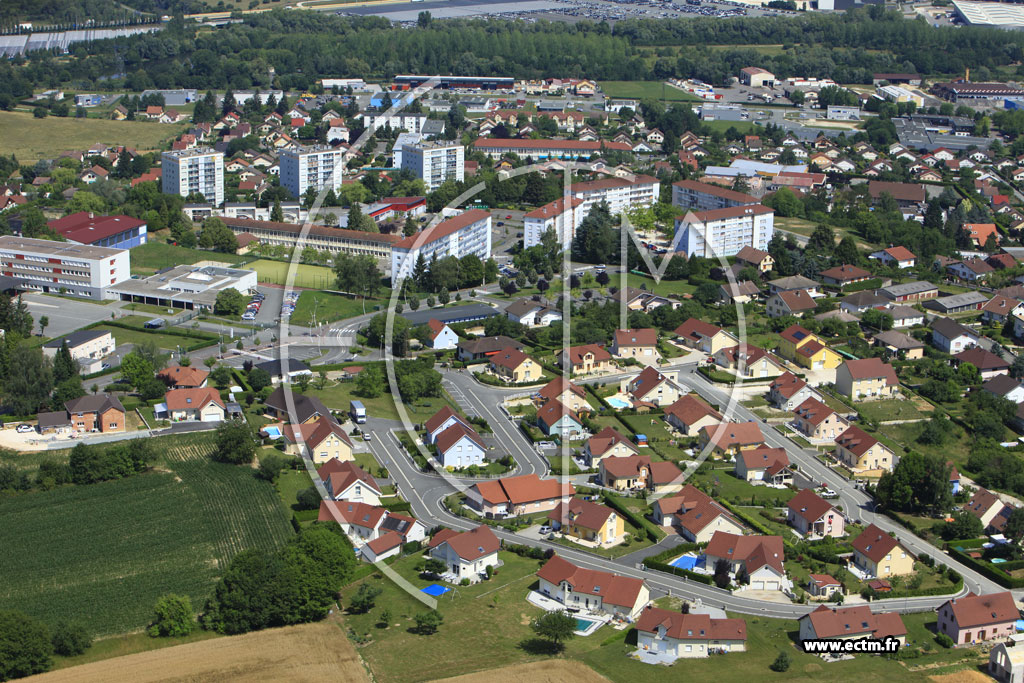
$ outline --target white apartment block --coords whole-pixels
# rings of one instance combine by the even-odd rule
[[[690,212],[676,219],[674,242],[676,252],[685,252],[688,258],[695,255],[710,258],[724,257],[734,255],[744,246],[750,246],[766,252],[774,231],[774,210],[759,204],[733,207],[699,212]]]
[[[310,187],[319,192],[327,187],[336,190],[341,187],[344,167],[343,162],[344,150],[321,146],[316,146],[282,151],[279,158],[280,176],[280,184],[294,196],[300,199]]]
[[[401,155],[402,168],[410,171],[419,178],[423,179],[429,191],[433,191],[447,180],[463,181],[465,176],[465,148],[459,143],[439,142],[423,142],[403,145]]]
[[[129,250],[84,245],[4,235],[0,237],[0,274],[13,278],[19,288],[47,293],[58,292],[97,300],[115,298],[113,294],[107,292],[107,288],[131,278]]]
[[[525,214],[524,219],[524,248],[540,245],[542,235],[550,229],[554,230],[559,244],[566,249],[570,248],[571,244],[582,221],[586,214],[582,206],[585,200],[573,197],[567,203],[564,198],[560,198]]]
[[[161,154],[162,192],[168,194],[177,194],[184,197],[196,192],[202,194],[207,201],[219,207],[224,201],[224,154],[205,147],[196,147],[191,149],[167,151]]]
[[[471,209],[406,238],[394,244],[391,250],[391,275],[393,286],[397,285],[398,281],[410,275],[421,253],[428,264],[435,258],[439,259],[449,256],[454,256],[460,258],[469,254],[475,254],[484,262],[491,256],[491,214],[487,211],[479,209]]]
[[[601,202],[606,202],[612,215],[617,215],[635,207],[651,205],[658,200],[660,192],[660,181],[656,178],[644,175],[636,175],[632,180],[624,178],[604,178],[592,181],[572,184],[571,189],[573,197],[583,200],[581,212],[586,216],[592,207]]]
[[[423,125],[428,119],[427,115],[415,114],[406,114],[398,113],[390,116],[386,113],[365,113],[361,114],[363,124],[365,128],[373,129],[379,127],[389,126],[393,130],[404,130],[408,132],[417,134],[422,133]]]
[[[424,135],[417,133],[413,133],[403,132],[398,135],[392,148],[393,162],[393,167],[398,168],[403,168],[403,148],[407,145],[412,145],[422,142]]]
[[[756,204],[760,202],[754,197],[717,185],[690,180],[683,180],[672,184],[672,204],[681,208],[699,211],[708,211],[717,209]]]

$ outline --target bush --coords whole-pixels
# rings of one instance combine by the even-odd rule
[[[0,611],[0,681],[28,676],[49,670],[52,665],[52,646],[50,633],[45,624],[17,611]]]
[[[301,491],[297,494],[297,501],[296,506],[298,510],[314,510],[319,509],[322,500],[320,495],[317,491],[315,487],[311,486]]]
[[[436,610],[430,610],[430,611],[417,614],[414,618],[416,623],[416,631],[421,635],[430,635],[436,632],[438,628],[443,621],[443,616]]]
[[[191,633],[195,625],[190,597],[168,594],[159,598],[154,608],[154,619],[146,632],[152,637],[172,637],[183,636]]]
[[[259,460],[259,464],[256,475],[260,478],[270,482],[274,482],[291,459],[274,453],[261,453]]]
[[[770,666],[770,670],[777,672],[786,672],[790,666],[790,657],[788,653],[781,650],[778,656]]]
[[[83,654],[92,644],[92,638],[83,625],[62,621],[57,624],[53,632],[51,641],[55,653],[68,657]]]
[[[935,638],[936,642],[944,648],[948,649],[954,647],[954,642],[951,637],[944,633],[938,633]]]

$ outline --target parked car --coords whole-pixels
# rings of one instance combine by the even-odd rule
[[[26,423],[21,423],[16,428],[16,433],[26,433],[34,431],[34,427],[30,424]]]
[[[548,534],[552,532],[552,527],[549,525],[542,525],[539,530],[540,534],[544,535]]]

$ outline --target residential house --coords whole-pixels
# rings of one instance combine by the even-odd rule
[[[1017,380],[1012,378],[1007,374],[999,374],[983,384],[982,389],[994,395],[1011,401],[1017,404],[1024,403],[1024,386]]]
[[[1024,679],[1024,648],[1021,644],[1024,639],[1021,635],[1012,635],[1008,641],[997,643],[991,650],[989,656],[988,672],[995,680],[1006,683],[1022,683]]]
[[[771,295],[766,301],[766,314],[771,318],[790,316],[801,317],[806,313],[813,311],[817,305],[813,297],[806,290],[779,291]]]
[[[638,651],[657,656],[657,661],[669,663],[677,659],[707,657],[712,653],[720,654],[745,651],[747,637],[745,620],[736,618],[713,618],[706,614],[681,614],[675,611],[650,606],[640,613],[636,626]]]
[[[764,445],[764,437],[761,431],[759,423],[752,421],[740,423],[732,423],[726,422],[713,426],[705,426],[699,431],[700,449],[704,448],[710,443],[712,447],[711,454],[718,457],[729,459],[741,451],[757,448]]]
[[[290,385],[281,385],[276,388],[264,402],[264,408],[269,417],[290,422],[294,424],[304,424],[312,422],[324,417],[330,420],[334,420],[329,409],[315,396],[292,392]]]
[[[665,421],[672,427],[688,437],[696,436],[705,427],[709,428],[722,422],[724,417],[701,398],[695,394],[687,394],[679,397],[674,403],[664,408]]]
[[[538,592],[562,604],[569,609],[583,609],[592,612],[604,612],[633,621],[650,599],[649,589],[643,580],[576,566],[556,554],[549,559],[537,573],[539,581]]]
[[[952,364],[957,367],[964,363],[970,363],[977,368],[982,379],[986,381],[1000,375],[1005,375],[1009,374],[1010,363],[997,355],[979,347],[974,347],[961,352],[952,357]]]
[[[551,400],[557,400],[572,411],[579,412],[588,412],[592,409],[586,398],[586,392],[580,387],[560,376],[555,378],[542,387],[534,397],[534,400],[538,406],[542,406]]]
[[[838,353],[827,347],[823,339],[801,326],[794,324],[780,333],[781,340],[778,349],[779,355],[803,367],[816,370],[825,369],[830,370],[836,368],[842,363],[843,359]]]
[[[972,329],[951,319],[944,317],[935,317],[930,324],[932,345],[941,351],[953,355],[957,354],[966,349],[976,346],[980,340],[980,335]]]
[[[810,489],[802,489],[793,497],[787,505],[787,521],[800,535],[812,537],[830,537],[839,538],[845,535],[845,519],[844,515]]]
[[[888,330],[874,335],[873,340],[874,345],[884,348],[890,355],[908,360],[924,358],[924,343],[904,333],[894,330]]]
[[[881,261],[886,267],[905,268],[912,268],[916,263],[916,257],[910,250],[905,247],[900,245],[884,249],[870,254],[869,258]]]
[[[349,436],[337,421],[330,417],[322,416],[310,422],[284,425],[281,431],[285,446],[285,452],[294,455],[308,454],[315,465],[332,460],[349,461],[354,459],[352,442]]]
[[[457,346],[459,361],[486,360],[490,357],[508,348],[512,348],[521,351],[525,348],[521,342],[503,335],[460,341]]]
[[[164,399],[166,413],[172,422],[192,421],[207,422],[219,422],[225,420],[225,404],[218,391],[209,387],[202,388],[172,389],[166,392]]]
[[[768,252],[760,250],[746,244],[734,255],[739,263],[756,268],[759,272],[764,273],[771,271],[774,266],[774,259]]]
[[[843,264],[820,272],[819,274],[825,284],[841,287],[868,280],[872,278],[872,274],[868,271],[853,265],[847,264]]]
[[[996,529],[1000,525],[1000,519],[1008,516],[1008,507],[997,495],[983,488],[978,488],[963,509],[979,519],[986,531]]]
[[[813,442],[830,442],[849,427],[849,421],[829,407],[814,397],[809,397],[794,410],[793,426]]]
[[[429,340],[430,339],[429,348],[437,350],[455,349],[459,341],[459,336],[446,324],[431,317],[427,324],[430,330]]]
[[[657,494],[673,492],[682,489],[681,477],[682,473],[676,464],[670,461],[652,462],[649,456],[632,455],[627,457],[608,457],[601,460],[599,468],[599,480],[603,486],[619,491],[629,491],[639,489],[645,489]]]
[[[657,347],[658,335],[657,330],[650,328],[643,329],[615,329],[611,353],[614,357],[622,359],[633,358],[648,364],[656,362],[660,356]]]
[[[853,564],[869,577],[886,577],[906,575],[914,573],[914,555],[895,538],[872,523],[856,538],[852,541],[853,552]]]
[[[589,467],[595,467],[608,458],[616,459],[625,458],[636,455],[639,451],[635,445],[612,426],[606,426],[586,441],[582,453],[583,458]]]
[[[549,436],[556,436],[564,440],[575,440],[581,438],[585,431],[582,422],[577,413],[573,411],[556,399],[551,399],[537,410],[537,423],[543,433]]]
[[[807,589],[810,596],[819,600],[831,600],[835,594],[844,594],[844,587],[839,581],[830,575],[822,574],[810,574]]]
[[[993,223],[965,223],[961,228],[967,232],[972,243],[975,248],[984,248],[988,243],[992,239],[997,246],[1000,242],[1001,238],[996,225]]]
[[[1003,592],[978,595],[970,592],[965,596],[949,600],[937,609],[937,631],[950,637],[955,645],[966,645],[1017,635],[1016,623],[1020,616],[1020,611],[1012,594],[1008,590]]]
[[[53,359],[62,346],[66,343],[72,359],[79,362],[83,367],[89,367],[92,361],[97,361],[114,352],[117,344],[110,330],[87,329],[77,331],[61,337],[55,338],[42,345],[43,354],[48,358]]]
[[[478,433],[460,421],[456,421],[437,435],[433,443],[437,448],[438,459],[443,467],[447,468],[460,469],[474,465],[479,466],[485,464],[486,446]]]
[[[360,502],[375,506],[380,505],[380,499],[383,494],[380,487],[372,476],[352,461],[344,461],[332,457],[318,468],[317,472],[331,498],[340,501]]]
[[[588,345],[572,346],[562,351],[559,357],[559,366],[564,367],[568,366],[572,375],[587,375],[611,371],[614,367],[611,359],[611,355],[603,346],[596,344],[586,344]]]
[[[855,401],[862,400],[893,398],[899,394],[899,382],[893,367],[878,358],[867,358],[856,360],[848,360],[839,367],[836,373],[835,388],[842,395]]]
[[[373,563],[399,554],[406,543],[426,540],[427,530],[424,524],[413,518],[399,513],[389,511],[379,528],[379,536],[361,546],[358,552],[360,557],[365,561]]]
[[[430,556],[445,563],[446,573],[452,574],[456,583],[466,579],[473,583],[480,581],[486,574],[486,567],[499,567],[501,563],[498,557],[500,542],[488,525],[482,524],[472,530],[460,532],[449,529],[443,529],[433,536],[427,544]]]
[[[719,327],[694,318],[689,318],[673,331],[677,338],[687,347],[699,350],[707,354],[712,355],[726,347],[735,345],[737,340],[733,335]]]
[[[175,365],[171,365],[155,373],[156,377],[160,379],[172,389],[180,389],[199,388],[206,387],[209,375],[209,371],[198,367]]]
[[[126,428],[126,411],[116,396],[102,393],[83,396],[66,402],[64,405],[75,432],[124,432]]]
[[[727,304],[745,304],[755,300],[760,294],[760,288],[753,281],[743,281],[741,282],[729,282],[721,284],[719,288],[718,300]]]
[[[856,474],[891,472],[895,467],[898,461],[896,454],[887,446],[883,444],[856,425],[851,425],[841,434],[835,438],[836,449],[834,454],[837,460]]]
[[[815,610],[799,618],[799,642],[811,640],[858,640],[869,639],[882,640],[888,637],[896,638],[902,645],[906,643],[907,630],[898,612],[872,613],[867,605],[839,608],[829,607],[822,605]]]
[[[507,318],[528,327],[546,327],[552,323],[562,320],[562,312],[556,308],[545,303],[527,298],[521,298],[508,305],[504,311]]]
[[[742,451],[737,454],[734,470],[734,474],[740,479],[750,482],[763,482],[775,485],[783,485],[792,481],[792,472],[789,468],[790,462],[785,450],[781,448],[761,447]]]
[[[679,494],[660,498],[652,504],[652,518],[658,525],[675,527],[684,538],[693,543],[708,543],[715,533],[722,531],[738,534],[743,534],[743,528],[739,521],[709,496],[690,484],[685,484]]]
[[[737,375],[752,379],[772,379],[787,371],[782,362],[761,348],[747,343],[744,348],[740,345],[724,348],[714,355],[713,359],[717,365]]]
[[[488,370],[509,383],[520,383],[533,381],[542,378],[542,369],[538,363],[521,351],[513,347],[508,347],[490,356]]]
[[[840,310],[852,314],[858,315],[867,310],[876,309],[884,309],[890,305],[890,301],[875,291],[865,290],[850,294],[840,299]]]
[[[713,567],[720,558],[729,562],[731,574],[745,574],[752,590],[773,590],[784,591],[791,590],[792,584],[785,574],[783,540],[781,536],[750,535],[746,536],[720,531],[716,531],[704,551],[707,566]]]
[[[1017,307],[1022,305],[1018,299],[996,295],[983,304],[981,318],[983,322],[995,325],[1003,325]]]
[[[772,280],[768,282],[770,294],[774,294],[787,291],[803,291],[813,296],[818,294],[819,283],[809,278],[799,275],[793,275]]]
[[[985,261],[979,258],[972,258],[962,261],[957,261],[946,266],[946,273],[951,276],[955,277],[968,282],[979,282],[984,280],[994,272],[994,268]]]
[[[285,359],[273,359],[256,364],[255,367],[259,368],[267,372],[271,377],[273,385],[276,385],[282,382],[293,382],[299,375],[313,375],[312,371],[307,364],[300,360],[295,358],[287,358]]]
[[[441,409],[424,423],[425,434],[424,439],[425,443],[429,444],[433,444],[441,433],[450,427],[455,424],[461,424],[470,429],[470,423],[465,419],[454,411],[450,406],[444,405]]]
[[[571,498],[567,504],[559,504],[548,515],[553,530],[560,531],[564,536],[600,545],[615,545],[622,541],[625,531],[624,521],[621,516],[609,507],[577,498]]]
[[[778,409],[790,412],[808,398],[818,394],[803,379],[788,371],[774,379],[771,384],[767,396],[769,402]]]
[[[498,519],[533,513],[551,511],[558,503],[567,502],[576,492],[571,484],[562,484],[556,479],[541,480],[535,473],[479,482],[467,490],[466,504],[489,519]]]
[[[925,314],[909,306],[897,305],[885,310],[893,319],[893,328],[905,328],[923,325],[925,321]]]
[[[636,404],[642,403],[647,405],[664,407],[673,403],[687,391],[677,383],[677,371],[667,371],[663,373],[649,365],[637,376],[631,379],[624,379],[621,383],[621,391],[630,395]]]
[[[340,524],[343,531],[352,541],[357,548],[368,542],[381,537],[381,525],[388,515],[387,509],[362,502],[346,501],[322,500],[317,521],[334,521]]]

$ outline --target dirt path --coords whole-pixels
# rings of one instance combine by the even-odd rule
[[[548,660],[516,665],[444,679],[442,683],[492,683],[497,680],[506,683],[607,683],[608,679],[600,675],[581,662],[557,659]]]

